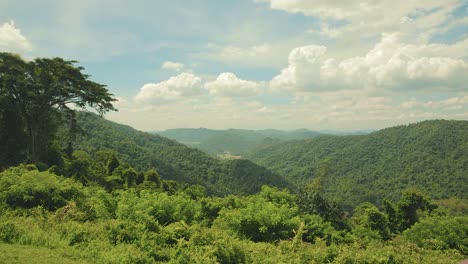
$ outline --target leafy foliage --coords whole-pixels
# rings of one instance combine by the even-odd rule
[[[422,247],[434,249],[458,249],[463,255],[468,255],[468,218],[466,217],[433,217],[425,219],[418,223],[417,223],[411,228],[405,231],[402,236],[406,239],[417,244]]]
[[[334,199],[349,209],[365,201],[380,204],[384,198],[396,201],[403,191],[412,186],[426,193],[437,199],[446,199],[452,196],[467,199],[468,143],[468,121],[453,121],[435,120],[422,122],[406,126],[399,126],[378,131],[368,135],[352,136],[320,136],[312,139],[292,141],[274,144],[259,148],[249,157],[255,162],[278,173],[297,186],[301,186],[308,182],[319,174],[320,167],[324,160],[329,160],[330,172],[324,187],[326,197]]]
[[[302,213],[297,204],[297,197],[288,191],[265,186],[256,195],[217,197],[205,196],[202,189],[194,187],[186,188],[179,186],[173,190],[166,190],[162,187],[145,189],[145,181],[133,187],[122,181],[122,187],[109,191],[98,185],[81,185],[78,178],[64,178],[49,172],[40,172],[33,166],[11,167],[0,174],[0,252],[9,247],[8,256],[13,257],[21,263],[26,263],[18,254],[35,254],[39,257],[60,256],[71,264],[74,260],[84,263],[289,263],[454,263],[466,257],[466,216],[452,217],[433,216],[419,213],[418,222],[395,239],[381,240],[388,216],[374,205],[367,203],[355,208],[349,229],[338,231],[328,222],[318,215]],[[418,193],[404,195],[394,206],[397,218],[402,217],[400,204],[419,199],[409,199]],[[27,201],[35,201],[34,206],[23,201],[6,199],[12,192],[17,198],[33,194]],[[155,171],[148,171],[146,180],[157,177]],[[50,190],[48,199],[42,199],[47,194],[34,190]],[[106,176],[110,171],[102,171]],[[6,242],[14,247],[5,246]],[[21,190],[22,196],[15,190]]]
[[[41,206],[49,210],[55,210],[66,205],[68,201],[77,200],[83,195],[81,185],[68,179],[60,177],[48,172],[40,172],[36,170],[29,170],[24,167],[19,167],[6,170],[1,173],[0,182],[0,199],[11,207],[30,208]]]
[[[424,219],[395,239],[385,243],[379,234],[380,222],[385,220],[386,214],[382,213],[372,204],[358,206],[351,220],[356,223],[350,230],[337,231],[332,225],[319,216],[301,213],[296,204],[296,197],[287,191],[264,186],[259,194],[245,197],[228,196],[224,198],[209,197],[199,194],[192,196],[180,189],[174,194],[165,193],[162,189],[146,190],[138,186],[124,190],[118,189],[110,193],[97,186],[84,186],[72,179],[64,179],[80,188],[80,195],[75,196],[60,208],[46,207],[13,207],[2,200],[0,219],[0,251],[5,248],[4,243],[13,244],[6,255],[16,259],[21,263],[28,263],[17,254],[34,254],[46,258],[51,255],[61,256],[66,260],[95,263],[298,263],[454,263],[466,257],[466,216],[454,218],[424,215]],[[25,178],[31,173],[48,175],[57,179],[62,178],[49,172],[39,172],[32,166],[23,166],[0,173],[1,182],[22,184],[15,172],[22,172]],[[52,180],[34,184],[48,187],[56,185]]]
[[[366,202],[359,205],[355,208],[353,213],[352,222],[355,226],[367,228],[371,230],[377,231],[381,238],[386,239],[390,239],[390,233],[389,222],[387,216],[383,213],[374,205],[370,203]]]
[[[261,193],[270,191],[265,186],[260,194],[245,201],[237,208],[223,208],[220,212],[219,221],[214,223],[222,226],[225,224],[239,234],[254,241],[271,241],[290,238],[292,237],[292,231],[299,226],[300,220],[298,216],[298,208],[285,200],[270,199]]]
[[[209,193],[220,195],[231,194],[251,194],[259,191],[263,184],[281,187],[291,186],[288,182],[278,175],[247,160],[229,160],[223,161],[213,158],[202,152],[165,138],[138,131],[126,126],[103,120],[94,114],[81,112],[77,114],[77,123],[86,134],[78,137],[74,148],[90,153],[96,153],[96,158],[100,159],[97,151],[110,150],[114,151],[119,160],[127,163],[138,170],[146,170],[155,168],[162,179],[175,180],[180,183],[198,184],[206,187]]]
[[[74,66],[75,61],[66,61],[60,58],[37,58],[28,62],[16,55],[2,52],[0,58],[0,142],[6,142],[4,149],[0,147],[0,152],[8,151],[13,158],[0,157],[0,167],[6,165],[17,164],[26,159],[33,162],[44,162],[51,165],[60,163],[60,155],[54,143],[59,121],[66,116],[70,122],[69,132],[73,135],[76,131],[74,119],[74,111],[70,108],[70,104],[83,108],[88,107],[93,108],[101,114],[115,110],[111,103],[116,100],[108,92],[104,85],[93,82],[88,79],[88,75],[82,73],[83,68]]]

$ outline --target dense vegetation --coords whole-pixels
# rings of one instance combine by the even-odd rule
[[[231,194],[251,194],[259,191],[261,186],[265,184],[280,187],[287,187],[291,185],[278,175],[247,160],[220,160],[212,157],[198,150],[190,148],[182,144],[160,136],[138,131],[130,127],[104,120],[93,114],[87,113],[76,113],[77,124],[85,132],[75,140],[74,148],[91,154],[104,149],[115,151],[117,156],[137,169],[146,170],[155,167],[163,179],[170,179],[185,183],[199,184],[207,187],[209,192],[220,195]]]
[[[285,143],[266,139],[253,156],[296,182],[296,189],[280,176],[250,161],[240,159],[223,161],[169,139],[137,131],[129,127],[110,122],[94,114],[74,111],[70,106],[70,102],[82,108],[90,107],[100,113],[113,110],[113,99],[104,86],[90,81],[74,63],[58,59],[37,59],[27,63],[14,54],[0,53],[0,263],[368,263],[455,263],[468,257],[468,202],[460,191],[466,187],[467,157],[466,122],[433,121],[407,127],[398,127],[359,137],[338,137],[322,136],[315,139]],[[389,170],[391,187],[400,189],[390,191],[372,172],[383,175],[383,170]],[[458,188],[432,185],[432,189],[421,183],[423,179],[432,184],[452,181]],[[329,195],[341,190],[348,200],[331,199]],[[375,197],[382,197],[382,190],[388,192],[388,199],[373,203]],[[368,189],[361,195],[352,193],[362,191],[363,186],[382,189]],[[355,172],[356,178],[345,175],[344,171]],[[431,200],[421,189],[433,197],[449,199]],[[449,177],[445,182],[438,177]]]
[[[45,58],[38,58],[28,62],[16,55],[0,52],[0,143],[0,167],[11,165],[24,160],[35,162],[58,163],[60,149],[55,145],[56,133],[60,122],[68,122],[68,143],[73,139],[76,129],[73,111],[69,105],[84,108],[89,107],[101,114],[114,110],[112,103],[115,99],[108,92],[105,86],[88,80],[88,75],[82,73],[83,68],[74,66],[75,61],[66,61],[60,58],[49,59]]]
[[[264,186],[258,194],[243,197],[229,196],[222,198],[205,196],[202,187],[173,185],[168,189],[168,182],[160,181],[154,172],[147,172],[141,181],[131,184],[127,182],[105,188],[95,184],[84,184],[72,178],[64,178],[49,171],[40,172],[33,166],[10,167],[0,174],[0,262],[8,262],[13,258],[22,263],[29,263],[23,256],[37,257],[41,261],[48,259],[53,263],[289,263],[455,263],[468,255],[468,218],[464,216],[451,217],[443,207],[438,208],[418,192],[407,191],[396,204],[389,203],[383,210],[369,203],[360,204],[354,211],[352,217],[342,218],[343,226],[339,227],[316,214],[309,214],[299,203],[300,195],[295,196],[288,191]]]
[[[307,140],[290,141],[276,144],[265,145],[254,152],[250,157],[255,162],[276,172],[295,184],[300,186],[316,176],[324,161],[329,169],[328,175],[324,181],[327,197],[332,197],[342,204],[353,207],[364,201],[369,201],[380,204],[383,198],[394,200],[401,195],[401,191],[409,187],[414,187],[424,191],[437,199],[444,199],[454,196],[467,199],[468,178],[468,121],[455,121],[433,120],[405,126],[399,126],[381,130],[368,135],[356,136],[322,136]]]
[[[197,129],[185,128],[180,128],[176,129],[171,129],[161,132],[155,132],[159,135],[176,140],[189,146],[194,147],[212,155],[217,155],[227,153],[238,156],[245,156],[250,154],[251,150],[257,146],[266,142],[287,140],[312,138],[322,134],[321,133],[304,129],[292,131],[283,131],[270,129],[266,130],[249,130],[239,129],[217,130],[202,128]]]

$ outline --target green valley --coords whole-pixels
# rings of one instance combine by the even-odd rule
[[[15,54],[0,52],[0,263],[139,263],[382,263],[456,263],[468,258],[468,180],[468,121],[432,120],[388,128],[362,135],[325,135],[303,130],[293,132],[233,130],[222,131],[181,129],[170,132],[179,140],[205,146],[207,153],[162,136],[139,131],[131,127],[107,120],[103,115],[116,110],[117,100],[104,85],[92,81],[74,61],[66,61],[60,58],[38,58],[28,61]],[[224,158],[214,157],[220,152],[225,154]]]
[[[256,146],[264,143],[270,141],[301,139],[312,138],[321,135],[321,133],[304,129],[292,131],[284,131],[271,129],[261,130],[227,129],[229,130],[215,130],[203,128],[196,129],[186,128],[182,128],[178,129],[172,129],[160,132],[153,132],[165,137],[170,138],[187,145],[201,150],[212,155],[227,153],[235,155],[245,156],[249,154]]]

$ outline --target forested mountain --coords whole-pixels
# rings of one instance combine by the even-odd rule
[[[424,191],[435,198],[446,198],[452,196],[468,199],[468,130],[468,121],[453,121],[435,120],[422,122],[405,126],[400,126],[384,129],[367,135],[353,136],[332,136],[328,135],[306,140],[300,140],[264,145],[256,149],[249,158],[259,164],[271,169],[297,185],[301,185],[313,179],[317,174],[320,167],[327,167],[327,174],[322,183],[328,197],[335,199],[345,205],[355,205],[364,201],[380,202],[383,197],[394,199],[399,196],[401,191],[409,187],[415,187]]]
[[[171,129],[160,132],[153,132],[162,136],[170,138],[187,145],[201,150],[212,155],[228,152],[234,155],[244,156],[250,154],[248,153],[258,145],[264,143],[265,140],[288,140],[312,138],[322,134],[322,133],[305,129],[301,129],[292,131],[285,131],[272,129],[260,130],[231,129],[225,130],[215,130],[203,128],[179,128],[177,129]]]
[[[247,160],[222,160],[216,159],[200,151],[160,136],[138,131],[130,127],[112,122],[90,113],[81,112],[77,114],[77,125],[85,132],[77,138],[73,148],[90,153],[94,153],[99,150],[108,149],[116,152],[119,158],[139,170],[146,170],[153,167],[157,169],[163,179],[170,179],[185,183],[199,184],[207,187],[209,192],[220,195],[229,194],[245,194],[257,192],[263,184],[281,187],[289,187],[288,182],[276,174]]]
[[[129,263],[433,263],[456,263],[468,256],[468,201],[453,196],[466,197],[466,176],[468,161],[467,122],[435,121],[387,129],[365,136],[320,136],[312,139],[283,142],[276,138],[277,131],[263,131],[265,138],[255,146],[257,150],[252,157],[276,170],[277,174],[248,160],[221,160],[170,139],[138,131],[130,127],[108,121],[95,114],[76,111],[70,104],[102,114],[116,110],[112,103],[116,101],[104,85],[92,82],[73,61],[65,61],[59,58],[25,61],[16,55],[0,52],[0,263],[101,263],[106,264]],[[231,131],[240,138],[254,138],[248,131]],[[411,186],[421,189],[436,198],[451,198],[435,201]],[[215,144],[221,144],[233,137],[221,135]],[[296,183],[296,190],[281,175],[286,175]],[[369,203],[385,196],[392,198],[377,204]],[[341,205],[353,205],[345,210]]]

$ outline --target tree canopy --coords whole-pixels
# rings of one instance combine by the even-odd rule
[[[329,166],[329,171],[325,181],[324,194],[326,198],[333,198],[348,209],[368,200],[379,205],[383,199],[397,200],[403,190],[409,187],[414,187],[429,194],[431,198],[446,199],[452,196],[467,199],[468,143],[468,120],[431,120],[408,125],[388,128],[367,135],[351,136],[335,136],[327,135],[305,140],[298,140],[276,143],[258,148],[248,158],[254,162],[281,175],[287,180],[299,187],[320,175],[320,171],[323,161],[328,160]]]
[[[76,131],[73,106],[83,109],[94,109],[101,115],[107,112],[116,110],[111,103],[115,100],[104,85],[89,80],[89,75],[83,73],[84,68],[76,65],[76,61],[68,61],[61,58],[37,58],[31,61],[26,61],[19,56],[14,54],[1,52],[0,57],[0,140],[5,143],[0,147],[0,152],[9,154],[0,156],[0,166],[9,165],[26,160],[33,162],[55,163],[53,142],[60,122],[65,117],[70,126],[71,135]]]

